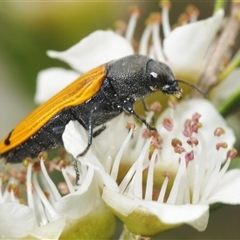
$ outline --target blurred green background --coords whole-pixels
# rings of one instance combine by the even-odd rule
[[[1,138],[6,134],[25,116],[35,108],[33,100],[35,91],[36,77],[38,72],[43,69],[56,66],[68,67],[60,61],[48,58],[45,53],[49,49],[61,51],[65,50],[92,32],[98,29],[105,29],[114,28],[115,21],[120,20],[128,21],[129,17],[128,8],[133,5],[138,5],[141,10],[141,16],[138,22],[135,38],[139,40],[144,27],[144,22],[150,13],[159,11],[158,1],[107,1],[103,2],[83,1],[74,2],[68,1],[60,2],[56,1],[26,2],[9,2],[0,2],[0,71],[1,75],[0,80],[0,136]],[[240,239],[240,207],[228,206],[215,212],[211,215],[209,225],[207,229],[204,233],[200,233],[187,226],[185,226],[163,234],[161,239]],[[200,9],[200,18],[204,18],[212,15],[214,1],[172,1],[173,5],[170,14],[170,19],[172,24],[176,22],[179,16],[190,2]]]

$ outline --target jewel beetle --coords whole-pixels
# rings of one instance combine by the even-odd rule
[[[106,127],[105,123],[123,112],[131,113],[151,130],[157,130],[152,127],[134,111],[134,103],[157,91],[161,91],[165,94],[175,95],[179,99],[182,95],[182,91],[177,82],[183,82],[195,88],[201,92],[195,85],[184,81],[175,79],[171,70],[166,64],[159,62],[142,55],[131,55],[120,59],[112,61],[94,69],[81,76],[49,100],[37,108],[24,119],[5,137],[0,142],[0,156],[4,158],[10,163],[17,163],[22,161],[27,157],[35,157],[41,152],[63,145],[62,136],[66,125],[72,120],[77,120],[88,132],[88,143],[85,150],[78,156],[83,156],[88,150],[92,143],[92,139],[103,131]],[[98,130],[94,132],[94,127],[101,126]]]

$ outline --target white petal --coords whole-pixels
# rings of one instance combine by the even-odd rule
[[[152,202],[143,201],[139,201],[143,207],[151,213],[157,216],[161,222],[165,223],[166,224],[187,224],[195,228],[199,231],[204,231],[206,228],[208,223],[209,213],[209,206],[207,205],[191,205],[193,204],[178,205],[162,204],[157,202],[151,201]]]
[[[11,238],[22,238],[27,236],[29,231],[33,229],[35,222],[35,218],[34,213],[32,209],[24,205],[14,202],[7,202],[0,204],[0,237]]]
[[[88,138],[86,130],[83,128],[84,127],[77,122],[79,121],[71,121],[66,125],[65,130],[62,136],[63,141],[65,149],[75,158],[82,152],[84,151],[87,146],[87,142]],[[92,154],[91,149],[90,149],[87,154]]]
[[[164,52],[168,60],[168,64],[172,69],[175,74],[180,73],[186,72],[190,74],[199,73],[203,60],[206,56],[210,46],[215,37],[217,32],[221,25],[224,14],[223,10],[219,10],[218,12],[208,19],[184,25],[173,30],[169,36],[164,41]]]
[[[59,201],[54,204],[54,206],[59,213],[64,216],[69,220],[76,219],[80,218],[90,213],[95,211],[96,207],[98,210],[100,207],[104,207],[104,205],[99,191],[98,180],[95,174],[94,175],[94,170],[93,168],[89,168],[87,175],[82,184],[76,192],[72,194],[69,194],[65,196]]]
[[[208,203],[210,204],[214,203],[219,202],[227,204],[240,204],[240,170],[238,169],[234,169],[225,173],[223,177],[219,183],[218,187],[216,187],[208,199]]]
[[[63,217],[62,217],[58,219],[40,227],[37,227],[33,229],[33,230],[29,232],[29,234],[39,239],[50,239],[54,240],[55,239],[59,239],[59,237],[63,230],[65,226],[66,222],[65,218]]]
[[[138,205],[139,204],[135,201],[129,201],[129,198],[107,187],[104,187],[102,197],[105,202],[112,208],[116,210],[122,214],[122,215],[127,216],[132,212],[135,210]]]
[[[123,215],[127,216],[135,210],[144,208],[148,212],[157,216],[161,222],[167,225],[184,224],[184,223],[190,225],[200,231],[204,231],[208,223],[209,209],[209,205],[192,205],[188,204],[184,205],[174,205],[155,202],[151,201],[132,199],[123,195],[113,191],[110,189],[105,187],[103,191],[103,200],[112,208]]]
[[[40,104],[42,104],[64,88],[72,82],[77,78],[79,77],[79,73],[76,72],[72,70],[68,70],[61,68],[48,68],[50,69],[43,70],[39,72],[37,78],[37,82],[35,98],[35,103]]]
[[[87,145],[87,140],[88,138],[86,130],[81,126],[79,122],[75,121],[70,121],[66,126],[65,130],[62,137],[63,139],[65,149],[76,158],[86,147]],[[117,185],[115,181],[106,173],[104,167],[95,155],[92,149],[93,145],[91,147],[87,153],[87,154],[80,158],[82,164],[84,164],[95,170],[100,176],[102,180],[102,183],[99,182],[99,185],[103,184],[112,188],[113,189],[117,189]]]
[[[111,151],[111,156],[114,156],[114,153],[117,153],[126,138],[128,133],[128,128],[127,130],[126,125],[128,118],[129,117],[125,115],[127,114],[121,114],[120,116],[116,117],[110,121],[107,125],[106,129],[102,132],[100,136],[95,138],[93,142],[93,144],[97,152],[97,154],[100,158],[104,158],[109,151]]]
[[[239,82],[240,76],[240,68],[238,68],[231,72],[231,73],[225,80],[215,87],[211,95],[212,96],[211,101],[217,106],[225,100],[226,100],[236,91],[240,89],[240,80]]]
[[[75,158],[77,159],[79,154],[83,152],[87,146],[88,138],[87,132],[81,124],[77,121],[70,121],[66,126],[63,134],[62,137],[65,149],[69,153]],[[85,161],[94,163],[97,166],[101,168],[102,166],[94,154],[92,150],[92,145],[91,147],[85,155],[81,157],[82,162],[85,158]]]
[[[110,61],[114,59],[117,59],[134,53],[133,49],[129,42],[124,38],[117,34],[111,31],[103,31],[99,30],[92,33],[88,36],[83,39],[78,43],[67,50],[62,52],[50,51],[47,52],[50,57],[59,59],[68,63],[71,67],[79,72],[83,73],[88,71],[93,68]]]

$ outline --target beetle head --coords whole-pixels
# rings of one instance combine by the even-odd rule
[[[150,60],[152,61],[149,61],[147,66],[147,70],[150,75],[151,81],[150,87],[152,91],[156,91],[159,90],[168,95],[173,95],[177,97],[177,98],[181,98],[182,94],[182,90],[178,85],[178,81],[175,79],[171,70],[166,64],[154,60]]]
[[[149,61],[147,66],[147,70],[150,75],[151,82],[150,85],[150,90],[155,91],[159,90],[168,95],[173,95],[178,98],[182,98],[182,90],[178,85],[179,82],[188,85],[196,90],[202,95],[206,98],[206,94],[202,91],[194,84],[183,80],[177,79],[175,79],[171,70],[166,64],[154,60],[150,60],[152,61]]]

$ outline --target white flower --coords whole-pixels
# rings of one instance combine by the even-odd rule
[[[20,238],[32,236],[41,239],[57,239],[60,237],[70,237],[76,235],[83,238],[92,236],[93,232],[85,229],[85,220],[89,224],[93,223],[92,227],[100,236],[105,237],[112,234],[115,226],[113,215],[109,212],[101,198],[101,194],[99,190],[100,183],[92,167],[83,165],[80,167],[81,175],[80,183],[77,187],[75,184],[75,172],[73,168],[66,165],[67,161],[61,160],[58,165],[54,161],[49,164],[49,169],[46,169],[44,159],[40,157],[40,167],[37,163],[33,164],[29,159],[27,170],[24,168],[18,171],[13,168],[10,169],[10,177],[7,186],[3,187],[2,183],[4,175],[0,178],[0,193],[1,198],[0,207],[0,218],[2,222],[0,228],[1,232],[0,236],[2,239],[11,238]],[[60,170],[66,183],[58,185],[66,195],[62,197],[57,187],[48,174],[48,171]],[[26,205],[21,204],[21,197],[25,197],[23,183],[26,183],[27,191],[27,199],[25,199]],[[106,232],[101,230],[105,225],[109,227]],[[103,218],[98,219],[99,213]],[[82,225],[80,230],[77,226]]]
[[[164,53],[166,57],[166,61],[172,69],[175,74],[183,76],[186,75],[191,75],[195,78],[195,82],[198,80],[199,76],[203,70],[202,70],[205,58],[209,56],[208,55],[209,49],[215,38],[218,31],[219,31],[224,15],[224,10],[220,10],[209,18],[182,26],[176,28],[170,33],[168,37],[164,39],[163,45]]]
[[[33,210],[27,206],[21,204],[16,202],[2,202],[4,203],[0,203],[0,219],[1,223],[0,228],[0,237],[1,239],[12,238],[22,238],[28,235],[28,232],[33,229],[33,228],[35,224],[35,218]]]
[[[235,140],[232,130],[227,126],[223,118],[219,115],[215,109],[208,101],[199,99],[182,102],[173,109],[167,109],[161,116],[156,123],[157,128],[163,141],[160,149],[155,148],[153,152],[154,144],[154,137],[144,141],[140,151],[138,151],[138,157],[134,159],[129,158],[135,150],[133,146],[137,146],[141,139],[141,133],[133,135],[133,139],[129,142],[125,150],[125,154],[121,154],[122,159],[120,165],[126,165],[131,163],[130,169],[124,177],[119,185],[119,190],[115,191],[108,187],[104,187],[103,198],[109,206],[127,226],[132,233],[143,235],[152,235],[164,230],[175,227],[181,224],[188,224],[201,231],[205,230],[208,222],[209,209],[209,205],[216,203],[236,204],[240,204],[240,170],[227,170],[231,160],[231,156],[228,152],[232,147]],[[167,123],[170,118],[171,120],[170,129]],[[136,142],[132,145],[131,141]],[[147,171],[146,175],[142,174]],[[143,193],[143,186],[145,190]]]
[[[41,173],[34,172],[32,163],[28,163],[27,180],[27,206],[23,206],[11,187],[1,187],[0,219],[5,222],[0,227],[1,238],[12,237],[17,238],[29,236],[55,239],[59,237],[69,237],[76,232],[83,238],[88,238],[92,234],[81,228],[81,234],[78,226],[89,216],[96,222],[94,231],[100,238],[102,224],[109,224],[109,235],[113,229],[113,217],[106,208],[105,203],[124,223],[130,232],[146,236],[154,235],[159,232],[185,224],[192,226],[202,232],[207,226],[210,206],[215,203],[240,204],[240,169],[226,171],[235,152],[231,149],[235,140],[233,133],[211,104],[204,100],[188,100],[166,110],[155,124],[160,135],[144,130],[145,125],[135,131],[135,124],[129,124],[124,128],[127,120],[134,121],[131,117],[127,117],[123,114],[109,122],[107,128],[94,141],[89,151],[77,162],[80,175],[79,186],[74,185],[75,171],[63,160],[58,164],[53,163],[54,169],[61,171],[65,181],[61,186],[62,192],[66,191],[67,195],[62,197],[55,185],[48,175],[43,160],[40,160]],[[202,89],[208,91],[217,80],[218,68],[211,72],[211,62],[218,66],[225,54],[214,60],[213,56],[219,49],[217,33],[220,31],[224,32],[223,10],[219,10],[211,17],[197,22],[197,14],[190,14],[189,20],[183,21],[172,30],[169,23],[169,5],[162,5],[162,23],[158,14],[151,17],[142,35],[137,53],[146,55],[154,59],[167,63],[173,70],[176,77],[199,83]],[[69,64],[74,70],[55,68],[41,71],[38,76],[37,91],[35,98],[36,103],[43,103],[82,74],[93,68],[105,63],[134,53],[132,42],[139,11],[133,11],[124,38],[118,34],[122,31],[95,31],[68,50],[62,52],[48,51],[50,57],[59,59]],[[64,147],[75,158],[85,149],[87,142],[86,130],[77,122],[69,122],[63,135]],[[13,175],[7,185],[20,184],[19,178]],[[230,97],[236,89],[236,81],[230,81],[234,87],[224,96]],[[151,121],[154,112],[149,112],[146,120]],[[12,219],[19,219],[11,230]],[[161,23],[164,36],[160,36],[160,27]],[[45,196],[43,190],[47,189],[49,197]],[[105,215],[104,222],[97,217]],[[223,99],[219,99],[214,102],[218,105]],[[7,211],[12,208],[10,214],[7,219]],[[233,35],[229,40],[235,40]]]
[[[104,156],[100,158],[98,152],[94,149],[101,149],[97,146],[102,143],[95,141],[94,146],[85,156],[81,158],[80,162],[94,167],[104,183],[103,194],[103,199],[113,211],[126,225],[130,232],[147,236],[184,224],[188,224],[200,231],[204,231],[208,223],[209,211],[209,206],[215,203],[240,204],[240,191],[238,187],[240,183],[240,170],[233,170],[227,171],[234,151],[229,151],[232,147],[235,140],[234,134],[213,106],[206,100],[196,99],[183,102],[163,112],[157,121],[156,126],[160,134],[160,139],[154,135],[146,133],[143,127],[135,131],[131,127],[128,134],[122,132],[123,127],[115,128],[114,135],[111,128],[116,126],[116,122],[121,122],[124,127],[125,117],[120,117],[104,131],[106,135],[121,136],[125,135],[126,139],[122,141],[122,146],[118,146],[118,139],[103,142],[109,147],[115,145],[119,152],[106,151]],[[65,146],[70,153],[76,156],[86,147],[87,136],[83,134],[81,125],[76,122],[70,122],[65,130],[63,138]],[[122,179],[118,187],[113,183],[118,179]],[[122,171],[126,168],[130,170],[123,175]],[[106,177],[106,172],[112,177]]]
[[[58,214],[56,212],[49,203],[44,194],[40,188],[35,174],[34,173],[33,179],[35,191],[33,191],[31,182],[32,178],[31,174],[32,170],[32,165],[30,162],[27,171],[25,169],[17,170],[12,168],[9,170],[10,174],[10,178],[5,188],[1,185],[1,195],[2,197],[0,205],[0,215],[4,220],[2,218],[1,231],[1,236],[3,239],[8,238],[22,238],[28,236],[33,236],[41,238],[45,238],[54,239],[58,238],[65,224],[65,219]],[[26,180],[27,194],[27,205],[22,204],[23,199],[21,199],[24,194],[23,185],[22,185]],[[4,174],[0,181],[5,178]]]

